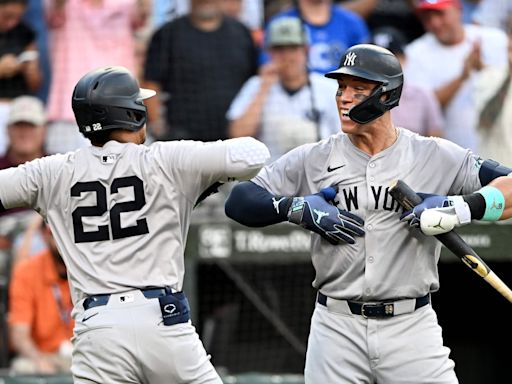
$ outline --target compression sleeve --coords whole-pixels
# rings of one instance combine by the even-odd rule
[[[280,222],[287,221],[287,215],[292,199],[288,197],[277,197],[273,195],[265,189],[249,181],[237,184],[232,190],[225,204],[225,212],[227,216],[241,224],[251,227],[262,227]]]

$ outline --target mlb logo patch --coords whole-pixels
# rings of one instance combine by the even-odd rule
[[[101,156],[101,160],[102,164],[110,164],[114,163],[117,157],[116,155],[110,154],[108,155],[103,155]]]

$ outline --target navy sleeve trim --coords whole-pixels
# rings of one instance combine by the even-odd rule
[[[502,165],[497,162],[493,160],[488,159],[483,162],[479,171],[479,178],[482,186],[485,186],[495,179],[499,177],[509,175],[512,171],[512,169]]]

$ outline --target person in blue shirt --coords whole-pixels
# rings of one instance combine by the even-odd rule
[[[267,24],[278,18],[291,16],[301,18],[307,31],[310,44],[308,59],[309,70],[324,74],[337,68],[341,57],[348,47],[356,44],[368,42],[371,38],[365,21],[357,14],[347,10],[338,5],[334,4],[332,0],[296,0],[292,8],[276,14]],[[261,65],[269,60],[267,52],[263,52],[261,56]]]

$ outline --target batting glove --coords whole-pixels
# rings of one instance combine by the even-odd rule
[[[463,200],[462,196],[448,196],[418,193],[418,194],[424,201],[412,209],[403,213],[400,219],[403,222],[408,222],[411,227],[419,227],[424,234],[433,236],[449,232],[456,226],[471,223],[471,213],[468,204]]]
[[[336,194],[336,190],[331,187],[324,189],[319,193],[302,197],[294,197],[288,212],[288,221],[296,224],[318,234],[335,246],[344,243],[355,244],[355,236],[363,236],[364,232],[363,228],[364,222],[361,218],[349,212],[341,210],[327,201],[334,201]]]

